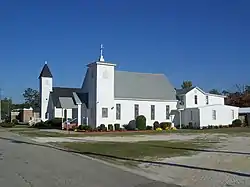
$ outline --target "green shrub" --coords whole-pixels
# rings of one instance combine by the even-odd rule
[[[114,123],[114,127],[116,131],[120,130],[120,124],[116,123],[115,125]]]
[[[107,129],[104,124],[102,124],[99,126],[99,130],[102,131],[107,131]]]
[[[242,121],[240,119],[236,119],[232,121],[232,127],[241,127],[242,125]]]
[[[109,131],[113,131],[114,129],[112,124],[108,124],[108,129]]]
[[[160,125],[158,121],[156,121],[153,123],[153,127],[155,131],[157,128],[160,128]]]
[[[136,120],[131,120],[127,125],[123,125],[123,127],[127,130],[136,130]]]
[[[0,126],[6,128],[11,128],[15,126],[15,124],[11,123],[1,123]]]
[[[142,115],[138,115],[140,116],[137,116],[136,121],[136,128],[139,130],[145,130],[146,128],[146,117]]]
[[[193,129],[193,124],[194,123],[190,122],[188,124],[188,129]]]
[[[50,127],[48,123],[47,125],[46,123],[42,121],[40,122],[39,122],[33,125],[32,127],[42,129]]]
[[[91,131],[92,129],[90,126],[86,125],[80,125],[76,128],[79,130]]]
[[[90,131],[92,132],[96,132],[100,131],[99,127],[95,128],[94,128]]]
[[[172,125],[171,122],[161,122],[160,124],[160,128],[164,130],[168,128],[171,128]]]
[[[62,119],[60,118],[53,118],[55,119],[47,120],[45,123],[45,125],[50,128],[61,129],[62,127]]]
[[[80,125],[76,128],[79,130],[84,130],[84,125]]]
[[[146,130],[152,130],[154,128],[151,126],[146,126]]]
[[[17,125],[18,124],[18,120],[17,119],[13,119],[12,122],[13,124]]]

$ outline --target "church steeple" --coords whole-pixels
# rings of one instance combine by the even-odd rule
[[[105,60],[104,61],[103,50],[104,49],[103,44],[101,44],[100,49],[100,55],[99,60],[100,62],[104,62]]]
[[[49,102],[50,94],[53,90],[53,77],[49,68],[47,64],[47,62],[45,62],[45,63],[39,77],[39,84],[40,90],[39,88],[40,98],[40,116],[42,121],[44,121],[48,120],[47,112]]]
[[[40,74],[39,78],[43,77],[47,77],[52,78],[53,77],[51,72],[47,64],[47,61],[45,61],[45,64]]]

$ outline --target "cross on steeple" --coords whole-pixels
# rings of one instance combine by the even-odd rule
[[[101,44],[100,49],[100,55],[99,60],[100,62],[104,62],[105,60],[104,61],[103,50],[104,49],[103,44]]]

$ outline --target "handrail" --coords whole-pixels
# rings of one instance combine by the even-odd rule
[[[74,119],[70,121],[70,123],[78,119],[76,118],[74,118]]]
[[[78,119],[76,118],[73,119],[69,121],[67,120],[62,123],[66,123],[68,121],[70,123]]]

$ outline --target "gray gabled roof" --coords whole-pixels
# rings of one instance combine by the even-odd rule
[[[179,95],[183,95],[187,93],[196,87],[189,87],[191,88],[177,89],[176,90],[176,94]]]
[[[59,100],[61,108],[68,109],[77,108],[77,106],[74,102],[73,98],[71,97],[59,97]]]
[[[48,77],[52,78],[53,77],[51,72],[47,64],[45,64],[40,74],[39,78],[44,77]]]
[[[80,92],[76,93],[81,102],[81,103],[85,103],[86,107],[88,108],[89,103],[88,100],[88,93],[78,93]]]
[[[167,78],[164,74],[157,74],[141,73],[131,72],[119,71],[115,71],[114,78],[114,92],[115,98],[131,98],[146,99],[167,100],[176,100],[176,93],[174,88]]]
[[[53,92],[52,90],[51,95],[52,101],[54,105],[55,106],[59,108],[63,107],[64,108],[74,108],[79,102],[84,103],[85,103],[88,108],[88,97],[87,93],[82,93],[80,88],[73,88],[57,87],[53,87]]]

